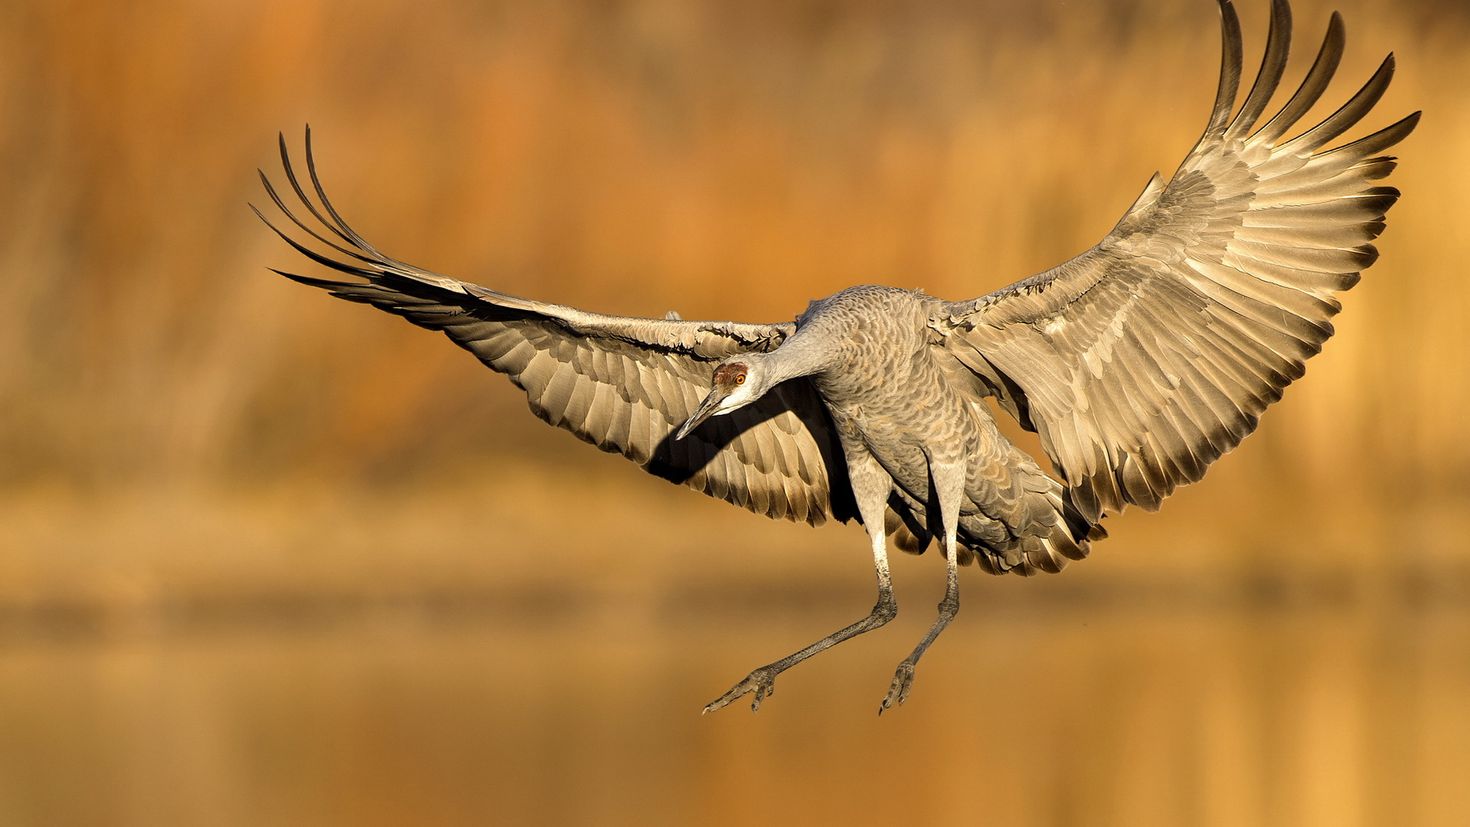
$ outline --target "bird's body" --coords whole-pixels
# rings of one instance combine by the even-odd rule
[[[883,625],[896,613],[886,554],[887,539],[916,554],[936,540],[947,563],[947,589],[931,632],[900,665],[882,709],[906,698],[917,660],[958,611],[957,566],[975,559],[989,573],[1059,571],[1102,536],[1101,520],[1133,503],[1152,511],[1178,486],[1199,480],[1212,462],[1239,443],[1331,334],[1339,296],[1378,256],[1373,244],[1399,191],[1372,183],[1389,175],[1396,161],[1382,153],[1413,131],[1418,113],[1350,143],[1323,149],[1372,110],[1393,72],[1391,55],[1358,93],[1325,120],[1289,139],[1284,137],[1325,91],[1343,52],[1342,21],[1333,15],[1322,48],[1295,95],[1258,127],[1285,68],[1292,19],[1285,0],[1273,0],[1268,44],[1258,77],[1237,110],[1242,55],[1239,25],[1229,0],[1221,0],[1224,52],[1217,98],[1204,134],[1167,186],[1157,174],[1103,242],[1066,263],[981,297],[952,303],[909,290],[860,285],[815,302],[792,324],[613,317],[511,296],[414,267],[384,255],[349,227],[326,199],[306,140],[311,198],[280,143],[287,179],[310,219],[295,214],[267,180],[264,185],[276,205],[317,247],[280,235],[304,255],[357,280],[282,275],[438,330],[524,390],[533,413],[603,450],[623,454],[651,473],[772,517],[810,522],[858,519],[870,537],[879,597],[869,616],[752,673],[708,707],[715,710],[750,692],[757,707],[782,671],[841,641]],[[1039,437],[1057,476],[1050,475],[998,430],[986,397]]]
[[[961,563],[978,553],[986,568],[1000,572],[1023,564],[1023,559],[1053,570],[1086,553],[1089,526],[1074,513],[1069,526],[1064,488],[1001,434],[987,406],[964,384],[956,381],[944,368],[942,343],[932,323],[945,304],[920,292],[877,286],[858,286],[813,303],[797,321],[796,333],[771,356],[780,359],[789,348],[803,348],[809,339],[822,354],[821,369],[810,376],[826,405],[849,466],[874,461],[892,481],[882,497],[897,496],[921,533],[939,535],[938,526],[928,522],[933,466],[949,469],[961,491],[958,528]]]

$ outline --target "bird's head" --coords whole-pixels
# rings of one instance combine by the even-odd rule
[[[723,361],[714,371],[711,390],[699,407],[683,424],[675,434],[674,439],[680,440],[710,417],[730,413],[757,400],[770,389],[769,372],[761,359],[755,354],[743,354]]]

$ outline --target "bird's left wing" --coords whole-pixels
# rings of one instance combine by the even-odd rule
[[[1414,129],[1417,113],[1353,143],[1322,149],[1372,110],[1392,75],[1392,55],[1354,96],[1326,120],[1288,140],[1282,138],[1319,98],[1337,67],[1343,44],[1341,19],[1334,13],[1324,44],[1301,86],[1277,114],[1252,132],[1282,77],[1290,34],[1290,14],[1285,0],[1274,0],[1268,44],[1258,78],[1232,119],[1241,72],[1241,30],[1230,0],[1221,0],[1224,50],[1218,95],[1205,133],[1167,187],[1155,176],[1133,207],[1099,245],[1065,264],[981,298],[944,305],[934,319],[940,349],[979,379],[1040,441],[1090,520],[1133,503],[1152,510],[1179,485],[1200,479],[1208,465],[1253,430],[1262,411],[1277,399],[1334,330],[1329,320],[1341,308],[1336,294],[1353,286],[1378,254],[1371,242],[1384,228],[1384,215],[1399,195],[1397,189],[1372,184],[1393,170],[1394,159],[1382,154]]]
[[[623,454],[651,473],[768,516],[819,524],[830,518],[845,520],[857,516],[840,449],[829,415],[807,379],[784,382],[759,401],[729,415],[712,418],[678,442],[670,435],[697,407],[708,390],[715,363],[740,353],[772,350],[795,328],[791,325],[768,325],[609,316],[520,298],[429,272],[384,255],[348,226],[326,198],[315,169],[307,131],[307,168],[315,202],[293,170],[283,137],[280,150],[287,180],[306,215],[293,211],[262,172],[261,179],[278,210],[309,239],[297,239],[261,216],[289,245],[318,263],[356,278],[338,281],[275,271],[295,281],[402,316],[418,326],[440,331],[524,390],[535,415],[606,451]]]

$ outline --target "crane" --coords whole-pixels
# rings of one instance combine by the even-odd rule
[[[897,613],[887,554],[888,540],[914,554],[937,542],[946,564],[946,587],[933,626],[897,669],[879,713],[907,699],[919,659],[959,611],[958,566],[974,563],[989,574],[1059,572],[1103,536],[1102,519],[1134,504],[1150,511],[1241,441],[1332,334],[1339,298],[1378,257],[1373,243],[1400,192],[1380,184],[1397,162],[1384,153],[1415,129],[1418,111],[1359,140],[1326,148],[1376,106],[1395,69],[1392,53],[1349,100],[1319,124],[1285,137],[1327,89],[1344,51],[1342,18],[1334,12],[1315,61],[1288,102],[1258,126],[1285,69],[1292,23],[1288,0],[1274,0],[1260,73],[1237,109],[1242,63],[1241,28],[1231,0],[1220,0],[1223,52],[1218,91],[1204,133],[1167,185],[1157,173],[1103,241],[1065,263],[978,298],[950,302],[912,290],[864,285],[815,301],[792,322],[772,324],[621,317],[521,298],[415,267],[384,254],[349,226],[325,196],[306,131],[307,189],[294,169],[283,135],[279,150],[294,206],[260,173],[266,192],[295,232],[256,214],[302,255],[351,279],[273,272],[349,301],[368,304],[443,334],[523,390],[534,414],[605,451],[622,454],[652,474],[771,517],[811,523],[858,520],[869,537],[877,584],[877,602],[865,617],[749,674],[704,709],[713,712],[750,693],[755,711],[787,669],[845,640],[887,624]],[[1037,435],[1055,475],[999,432],[986,398]]]

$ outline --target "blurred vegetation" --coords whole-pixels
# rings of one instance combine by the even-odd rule
[[[332,199],[367,237],[399,258],[511,292],[609,312],[782,321],[841,286],[872,280],[955,298],[981,294],[1062,260],[1100,239],[1156,169],[1169,173],[1198,136],[1214,91],[1219,38],[1213,3],[612,0],[422,4],[152,1],[21,3],[0,11],[0,176],[9,208],[0,228],[0,725],[0,818],[7,822],[353,823],[478,820],[634,822],[791,816],[954,818],[986,802],[1010,823],[1459,823],[1470,740],[1464,610],[1470,603],[1470,458],[1463,194],[1470,190],[1470,14],[1461,2],[1343,3],[1349,51],[1318,116],[1345,100],[1392,48],[1400,72],[1367,129],[1425,109],[1392,182],[1405,192],[1379,245],[1383,257],[1346,298],[1337,336],[1246,443],[1155,515],[1125,514],[1091,560],[1037,582],[968,578],[965,618],[931,656],[909,708],[877,730],[866,718],[937,595],[933,560],[897,567],[911,589],[900,631],[793,673],[754,723],[735,710],[708,727],[683,719],[745,670],[860,612],[871,588],[858,531],[776,525],[659,482],[534,420],[516,389],[434,335],[286,283],[264,267],[309,268],[254,219],[244,205],[264,201],[253,170],[275,171],[277,129],[297,153],[308,120]],[[1309,65],[1332,5],[1299,0],[1289,90]],[[578,795],[560,795],[568,744],[581,738],[613,767],[574,762]],[[1248,56],[1263,47],[1266,0],[1241,1]],[[883,801],[861,785],[889,760],[909,768]],[[85,801],[69,793],[80,774],[98,785]]]

